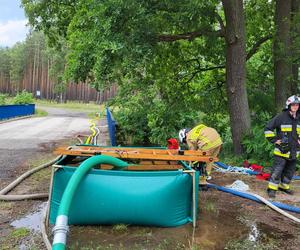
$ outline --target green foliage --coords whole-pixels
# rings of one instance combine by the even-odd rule
[[[204,209],[205,210],[209,213],[213,213],[218,214],[219,212],[215,203],[216,202],[212,200],[208,200],[205,202]]]
[[[1,48],[0,46],[0,73],[2,78],[3,76],[3,80],[9,80],[10,78],[11,59],[10,52],[9,48]]]
[[[127,85],[120,88],[119,96],[113,100],[112,105],[114,106],[118,105],[118,108],[114,110],[114,116],[118,123],[118,141],[122,143],[138,145],[166,145],[166,140],[171,137],[177,138],[179,129],[183,127],[191,127],[196,124],[199,116],[196,110],[184,104],[184,101],[173,101],[172,97],[169,100],[167,91],[162,89],[158,90],[155,85],[148,84],[147,88],[141,83],[131,89],[134,84],[133,82],[131,86]],[[141,87],[141,90],[136,90]]]
[[[4,94],[0,93],[0,105],[5,105],[6,103],[7,94]]]
[[[54,92],[59,94],[64,92],[66,88],[66,83],[63,77],[64,73],[65,65],[66,48],[61,45],[60,49],[49,48],[46,44],[47,40],[45,36],[42,32],[31,32],[24,42],[20,42],[9,48],[0,48],[0,84],[2,84],[2,80],[5,84],[11,84],[10,88],[15,92],[21,91],[20,86],[22,86],[22,80],[29,81],[34,85],[38,74],[41,78],[41,75],[35,72],[41,63],[48,65],[49,73],[49,77],[54,86]],[[25,77],[25,73],[29,74],[34,73],[33,77]]]
[[[45,110],[39,109],[35,109],[35,116],[39,117],[43,117],[48,115],[48,111],[47,113]]]
[[[66,0],[62,2],[60,1],[44,1],[26,0],[22,0],[21,3],[23,7],[31,25],[37,30],[42,31],[46,34],[49,39],[50,44],[59,48],[61,44],[61,37],[66,36],[68,25],[74,14],[77,3],[81,1]]]
[[[150,144],[149,137],[149,133],[150,133],[148,125],[147,116],[145,110],[151,109],[152,102],[152,98],[151,91],[150,89],[147,96],[143,96],[141,92],[134,95],[128,100],[125,101],[124,99],[120,98],[119,102],[123,104],[118,110],[113,112],[114,117],[118,123],[118,128],[117,141],[127,144],[140,145],[145,145]]]
[[[112,231],[119,233],[125,232],[128,231],[128,225],[124,224],[117,224],[113,226]]]
[[[257,116],[256,120],[256,124],[253,125],[251,130],[249,134],[244,137],[243,141],[243,145],[245,152],[245,158],[249,160],[250,162],[259,163],[262,165],[266,166],[270,166],[273,158],[273,153],[274,145],[272,145],[266,138],[265,140],[264,132],[264,128],[267,123],[271,118],[271,114],[264,112]]]
[[[16,84],[22,79],[24,70],[25,68],[25,47],[23,43],[18,43],[14,45],[13,49],[10,50],[11,61],[10,76],[11,81],[15,84]]]
[[[43,106],[54,107],[58,108],[76,110],[80,110],[88,112],[95,112],[93,113],[100,112],[104,112],[103,109],[104,109],[103,105],[100,105],[92,103],[86,103],[84,104],[77,101],[69,101],[66,103],[60,103],[52,102],[48,100],[40,100],[38,99],[34,102],[38,105]]]
[[[218,1],[201,2],[197,1],[166,2],[150,1],[128,1],[120,0],[98,1],[93,0],[62,3],[51,3],[46,6],[41,2],[22,0],[31,24],[37,28],[43,30],[51,40],[55,34],[54,27],[62,27],[62,37],[66,38],[69,49],[67,56],[67,67],[65,73],[65,79],[80,81],[88,80],[100,90],[113,82],[119,83],[118,96],[112,103],[116,108],[115,115],[123,141],[139,145],[160,144],[165,145],[168,137],[177,137],[178,130],[183,127],[192,127],[200,122],[202,114],[207,112],[222,114],[227,113],[227,109],[218,110],[219,105],[226,105],[224,83],[224,42],[213,34],[218,27],[217,11]],[[209,35],[189,41],[181,39],[172,43],[160,42],[160,36],[166,34],[178,34],[196,30],[205,30]],[[49,17],[50,13],[60,13],[56,19]],[[205,69],[220,65],[212,72]],[[72,15],[64,16],[68,13]]]
[[[13,238],[20,239],[18,238],[23,238],[29,235],[30,234],[30,230],[26,228],[19,228],[14,230],[13,230],[10,235]]]
[[[245,136],[244,141],[243,139],[243,144],[245,151],[246,158],[251,162],[258,163],[262,165],[269,166],[272,161],[273,152],[274,146],[264,138],[264,126],[257,126],[259,125],[252,127],[251,132],[249,135]]]
[[[224,37],[219,37],[218,32],[224,21],[224,13],[218,0],[207,1],[188,0],[178,1],[165,1],[149,0],[145,1],[123,0],[110,0],[104,1],[86,0],[48,1],[22,0],[30,24],[36,29],[44,32],[52,45],[62,49],[58,51],[48,50],[48,57],[51,62],[50,76],[55,83],[55,93],[63,93],[66,80],[79,81],[87,81],[98,89],[103,89],[113,83],[118,83],[118,96],[108,104],[114,107],[114,114],[119,126],[119,136],[125,144],[146,145],[157,144],[164,145],[168,137],[177,137],[178,130],[183,127],[192,127],[200,121],[218,130],[224,141],[222,155],[230,155],[232,151],[232,138],[227,105],[227,92],[225,88],[225,48]],[[252,122],[251,134],[244,138],[245,157],[266,162],[270,159],[272,145],[268,144],[262,133],[264,125],[274,110],[273,35],[275,31],[274,22],[274,1],[256,0],[243,1],[245,10],[247,38],[246,44],[247,62],[247,90]],[[294,13],[293,24],[293,47],[295,52],[292,57],[293,62],[299,63],[299,13]],[[8,66],[11,60],[11,55],[5,56],[8,52],[0,50],[0,61],[5,60]],[[202,31],[203,36],[185,37]]]
[[[34,101],[32,93],[28,93],[28,92],[24,90],[20,93],[19,93],[14,97],[13,102],[15,104],[29,104],[34,103]]]
[[[66,49],[63,45],[59,50],[51,48],[47,48],[47,55],[50,59],[51,60],[51,64],[49,72],[49,75],[51,80],[54,84],[54,93],[60,94],[65,92],[66,91],[67,83],[64,78],[64,73],[66,61],[65,60],[66,53]]]
[[[231,134],[230,127],[228,127],[229,121],[229,115],[223,112],[224,113],[213,113],[205,114],[203,117],[203,123],[207,125],[208,126],[215,128],[222,137],[223,138],[223,142],[231,142]]]
[[[3,82],[11,82],[9,83],[13,85],[13,90],[18,91],[20,81],[23,77],[26,62],[25,59],[25,48],[24,43],[17,43],[11,48],[0,48],[0,84],[3,80]]]
[[[220,132],[223,142],[220,158],[223,162],[230,165],[234,165],[241,166],[242,162],[246,159],[248,159],[250,163],[255,163],[260,164],[264,166],[271,166],[273,159],[273,152],[274,146],[265,138],[264,133],[264,128],[267,123],[271,118],[271,114],[267,112],[262,112],[258,114],[253,113],[252,121],[252,126],[251,130],[248,135],[244,136],[242,143],[244,150],[244,155],[236,156],[232,154],[233,150],[232,137],[230,127],[228,126],[229,120],[229,116],[214,116],[216,119],[212,121],[208,119],[207,124],[212,124],[214,121],[215,127]],[[213,116],[207,116],[205,120],[212,117]]]

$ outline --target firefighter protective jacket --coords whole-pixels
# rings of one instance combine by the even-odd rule
[[[215,148],[221,145],[222,143],[221,137],[215,129],[208,127],[202,124],[199,124],[199,125],[195,127],[190,131],[187,134],[187,142],[189,146],[189,149],[195,150],[199,149],[204,150],[209,150],[213,148]]]
[[[264,130],[265,136],[271,143],[275,143],[278,139],[282,141],[281,145],[275,144],[274,155],[275,155],[290,159],[296,159],[300,152],[300,146],[298,142],[300,133],[300,117],[298,111],[295,119],[287,109],[270,120]]]

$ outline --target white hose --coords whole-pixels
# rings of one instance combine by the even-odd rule
[[[79,138],[83,136],[81,135],[77,135],[76,137],[79,141],[80,144],[83,144],[83,141]]]
[[[246,194],[250,196],[254,196],[255,197],[266,205],[273,209],[277,212],[289,218],[298,223],[300,223],[300,219],[288,213],[276,206],[272,204],[272,203],[261,196],[257,194],[248,192],[242,192],[237,189],[227,188],[226,188],[227,190],[238,191],[241,193]],[[218,189],[219,190],[218,188],[219,187],[214,184],[207,183],[210,185],[214,188]],[[228,192],[235,195],[233,192],[226,191],[224,192]],[[244,198],[247,198],[243,196],[241,196]],[[223,191],[222,188],[221,191]]]
[[[13,189],[25,179],[34,173],[52,165],[58,161],[62,156],[61,155],[56,158],[55,159],[48,162],[28,171],[23,174],[3,189],[0,192],[0,200],[9,201],[15,201],[27,199],[37,199],[46,198],[49,196],[48,193],[26,194],[24,195],[7,195],[7,193]],[[43,212],[41,224],[41,231],[43,240],[47,250],[51,250],[52,249],[51,244],[49,240],[47,235],[45,223],[46,219],[46,208]]]
[[[27,194],[21,195],[0,195],[0,200],[9,201],[15,201],[31,199],[37,199],[46,198],[48,197],[48,193],[38,193],[34,194],[30,194],[26,195]]]
[[[254,196],[260,200],[268,206],[279,213],[289,218],[298,223],[300,223],[300,219],[288,213],[274,205],[270,202],[264,198],[256,194],[252,193],[247,193]]]
[[[56,162],[61,158],[61,155],[56,158],[55,159],[48,162],[28,171],[23,174],[3,189],[0,192],[0,200],[10,201],[14,201],[28,199],[35,199],[46,198],[48,197],[48,193],[27,194],[21,195],[7,195],[7,193],[13,189],[26,178],[33,174],[34,173],[52,165]]]
[[[97,131],[96,134],[93,139],[93,144],[96,145],[97,145],[97,138],[100,132],[99,128],[96,126],[95,129]]]

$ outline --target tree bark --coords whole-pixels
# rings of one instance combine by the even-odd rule
[[[300,28],[300,24],[298,23],[299,17],[300,4],[300,0],[292,0],[291,5],[291,55],[297,55],[297,50],[298,50],[296,41],[299,40]],[[292,74],[291,89],[291,93],[294,94],[298,93],[298,85],[299,65],[293,57],[292,64]]]
[[[226,25],[225,39],[226,43],[226,85],[229,108],[230,120],[233,143],[234,149],[234,153],[238,155],[242,153],[242,141],[243,135],[249,131],[250,127],[250,115],[245,79],[246,81],[246,60],[245,29],[245,25],[243,7],[243,0],[222,0],[225,15]]]
[[[291,0],[276,0],[275,13],[275,34],[273,47],[274,67],[275,96],[275,107],[277,112],[281,110],[284,106],[287,97],[291,94],[290,90],[291,72],[292,72],[290,50],[290,42],[291,4]]]

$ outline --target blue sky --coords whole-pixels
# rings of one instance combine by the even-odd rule
[[[9,46],[9,47],[13,46],[16,42],[20,41],[24,41],[29,30],[26,26],[27,20],[25,16],[24,11],[20,6],[22,0],[0,0],[0,46]]]

